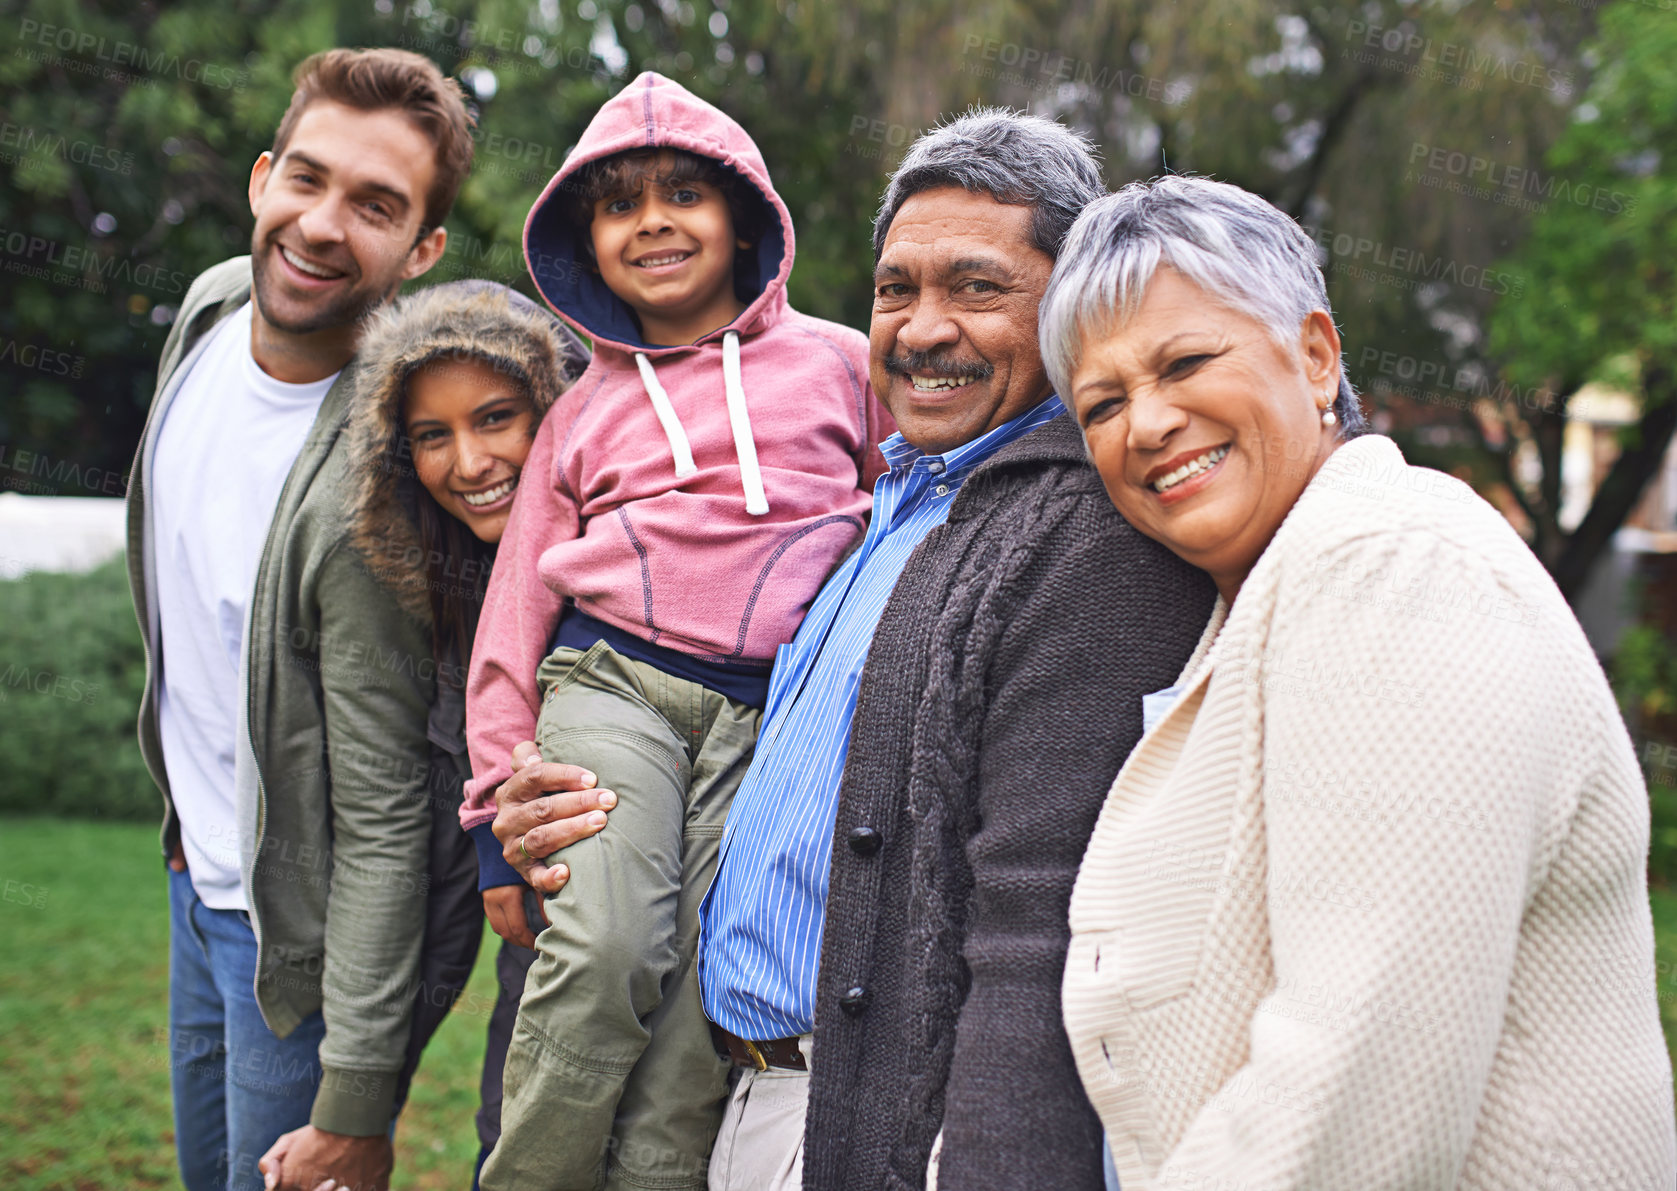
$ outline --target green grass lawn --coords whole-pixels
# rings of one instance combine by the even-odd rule
[[[179,1187],[173,1156],[167,1041],[167,892],[154,829],[144,825],[0,818],[0,1187],[7,1191],[129,1191]],[[488,1011],[494,1000],[494,936],[488,934],[467,993],[433,1039],[414,1085],[396,1137],[397,1163],[393,1188],[468,1191],[477,1150],[474,1117]]]
[[[178,1186],[173,1163],[166,1024],[167,898],[153,828],[128,824],[0,818],[0,1073],[0,1187],[8,1191],[131,1191]],[[468,992],[431,1044],[398,1129],[395,1188],[466,1191],[477,1147],[473,1122],[488,1008],[493,1002],[493,936],[488,934]],[[1668,1042],[1677,1041],[1677,892],[1653,892],[1662,1011]]]

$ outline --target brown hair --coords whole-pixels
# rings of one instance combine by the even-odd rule
[[[668,189],[689,182],[701,182],[720,191],[730,211],[735,236],[755,245],[772,214],[756,189],[736,172],[712,158],[680,149],[654,147],[621,152],[586,164],[560,185],[562,210],[580,233],[591,225],[596,203],[604,198],[639,194],[648,184]],[[579,234],[579,246],[586,259],[593,261],[590,237]]]
[[[329,100],[365,111],[399,109],[431,139],[436,151],[436,174],[426,198],[422,227],[427,230],[440,226],[450,210],[473,160],[474,146],[471,131],[476,119],[466,108],[464,90],[426,57],[409,51],[383,47],[360,50],[339,48],[318,52],[305,59],[294,71],[295,92],[275,134],[272,155],[279,159],[304,110],[315,100]]]

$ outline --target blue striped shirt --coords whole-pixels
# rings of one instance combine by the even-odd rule
[[[700,970],[704,1009],[710,1018],[740,1037],[761,1041],[811,1032],[836,808],[860,679],[882,610],[911,554],[928,532],[944,522],[962,482],[996,451],[1065,412],[1057,395],[967,444],[940,455],[925,455],[896,434],[880,447],[891,470],[876,483],[871,522],[861,546],[823,586],[792,642],[777,651],[756,753],[727,817],[717,874],[701,908]]]

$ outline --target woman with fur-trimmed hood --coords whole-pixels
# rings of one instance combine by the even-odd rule
[[[589,354],[579,338],[529,299],[502,285],[474,279],[420,290],[372,314],[359,347],[355,397],[347,433],[357,482],[351,515],[353,545],[380,581],[396,593],[404,610],[431,629],[438,690],[428,723],[431,757],[396,762],[429,765],[433,823],[422,985],[409,1042],[409,1068],[471,974],[481,931],[477,898],[503,944],[496,965],[500,992],[491,1018],[478,1121],[481,1165],[499,1135],[502,1066],[542,915],[540,900],[504,859],[487,823],[468,837],[458,824],[466,762],[464,683],[481,601],[520,474],[541,418],[586,365]]]

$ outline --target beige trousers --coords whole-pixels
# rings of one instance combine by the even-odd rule
[[[801,1191],[804,1132],[809,1090],[809,1072],[770,1067],[762,1072],[735,1067],[732,1086],[709,1166],[709,1191]],[[812,1063],[811,1034],[798,1039],[807,1065]]]

